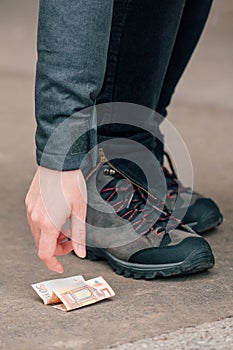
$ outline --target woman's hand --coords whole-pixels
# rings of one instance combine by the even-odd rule
[[[65,255],[74,250],[77,255],[82,258],[86,256],[86,232],[85,227],[87,200],[86,186],[84,178],[80,170],[68,171],[61,172],[41,167],[38,167],[26,197],[25,202],[28,222],[37,247],[39,257],[47,266],[51,270],[60,273],[65,272],[62,265],[55,257]],[[68,230],[62,229],[68,218],[70,221],[70,226]],[[67,237],[71,238],[71,241],[67,241]]]

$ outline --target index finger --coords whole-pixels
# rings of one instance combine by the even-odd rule
[[[59,273],[63,273],[64,269],[62,265],[57,259],[55,256],[55,253],[57,245],[57,240],[59,236],[59,231],[46,232],[42,231],[41,234],[39,244],[38,255],[40,259],[44,262],[47,267],[51,270]]]

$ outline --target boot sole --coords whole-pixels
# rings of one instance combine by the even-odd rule
[[[158,277],[166,277],[178,275],[194,274],[195,273],[204,271],[213,267],[214,265],[214,257],[211,251],[203,248],[198,249],[192,252],[184,261],[177,263],[157,265],[145,265],[127,262],[119,259],[110,254],[106,249],[96,248],[87,247],[87,258],[92,261],[102,260],[106,260],[112,268],[118,275],[122,275],[127,278],[141,279],[145,279],[149,280]]]

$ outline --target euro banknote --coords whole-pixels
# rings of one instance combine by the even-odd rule
[[[90,280],[85,281],[83,277],[78,275],[72,277],[41,282],[32,285],[32,287],[40,297],[46,305],[51,305],[56,308],[63,311],[69,311],[85,306],[92,304],[105,299],[113,297],[115,293],[108,283],[101,276]]]

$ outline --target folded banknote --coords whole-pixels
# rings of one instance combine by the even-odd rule
[[[85,281],[82,276],[75,276],[67,278],[46,281],[31,285],[32,287],[40,297],[46,305],[51,305],[56,308],[63,311],[70,311],[81,307],[86,306],[111,297],[115,295],[113,290],[105,280],[101,276],[90,280]]]

